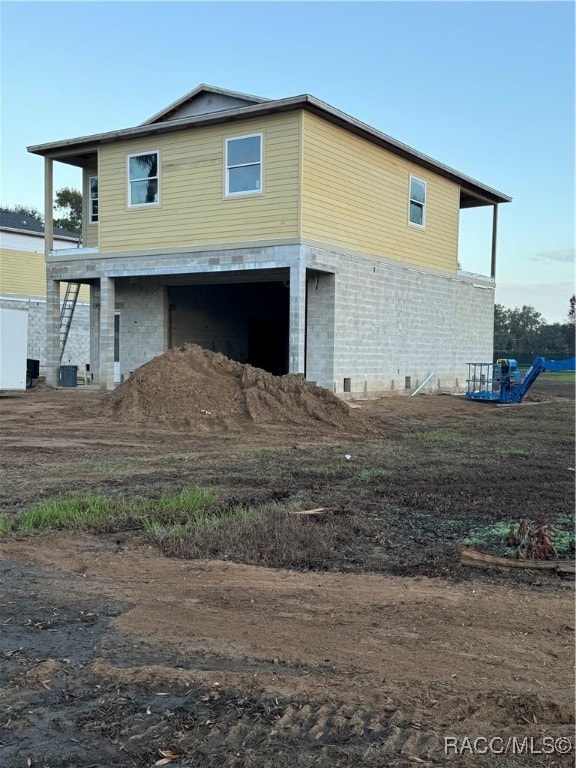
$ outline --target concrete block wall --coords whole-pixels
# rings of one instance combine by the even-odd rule
[[[142,280],[126,278],[116,280],[115,309],[120,315],[120,375],[127,378],[131,372],[154,357],[163,354],[167,349],[167,307],[166,290],[158,280]]]
[[[344,379],[350,379],[350,397],[371,397],[393,391],[404,391],[408,377],[411,391],[431,373],[435,373],[424,391],[457,391],[465,389],[468,371],[467,362],[492,360],[494,284],[490,281],[473,280],[455,275],[440,275],[395,263],[317,249],[308,249],[308,256],[331,266],[335,269],[334,296],[334,364],[332,380],[318,375],[317,383],[332,389],[338,394],[344,394]],[[325,342],[317,344],[316,354],[329,356],[332,343],[329,333],[325,333]],[[309,365],[310,375],[315,367]]]
[[[28,344],[27,357],[40,360],[40,370],[41,376],[45,376],[47,352],[47,334],[46,301],[42,299],[35,299],[0,297],[0,305],[4,308],[25,310],[28,314]],[[89,304],[77,302],[62,362],[63,365],[78,365],[79,373],[84,371],[86,363],[90,361],[90,327]]]
[[[335,274],[315,272],[308,270],[307,277],[307,326],[306,349],[306,376],[309,381],[314,381],[320,385],[332,387],[334,363],[335,340],[334,336],[335,322]]]

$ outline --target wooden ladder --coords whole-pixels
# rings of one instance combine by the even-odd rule
[[[69,333],[72,320],[80,289],[82,283],[76,282],[68,282],[67,285],[64,299],[61,307],[60,322],[60,364],[62,361],[65,348]]]

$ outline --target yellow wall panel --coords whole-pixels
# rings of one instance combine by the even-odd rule
[[[43,299],[46,295],[46,272],[44,256],[44,252],[36,252],[13,249],[0,248],[0,294],[8,296],[19,296],[28,298]],[[80,301],[89,301],[89,286],[82,286],[79,296]]]
[[[249,240],[294,237],[298,234],[299,167],[300,153],[300,113],[286,113],[253,120],[210,126],[105,145],[99,150],[99,249],[103,252],[238,242]],[[225,138],[261,132],[263,136],[263,194],[224,198]],[[160,205],[130,209],[127,204],[127,156],[133,152],[160,151]],[[87,245],[92,243],[92,236],[87,232]]]
[[[44,298],[46,294],[46,275],[44,253],[2,248],[0,252],[0,293],[4,295],[19,296],[34,298]]]
[[[301,227],[303,237],[443,271],[456,272],[459,210],[459,186],[314,115],[303,113],[302,197]],[[426,227],[422,229],[409,225],[408,217],[409,178],[411,174],[427,182]]]

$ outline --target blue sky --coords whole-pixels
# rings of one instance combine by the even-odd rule
[[[568,2],[453,2],[23,2],[1,2],[1,204],[43,207],[43,160],[26,152],[26,146],[136,125],[201,83],[273,98],[309,93],[444,163],[514,198],[512,203],[500,206],[496,300],[509,307],[531,304],[550,322],[565,321],[574,284],[574,3]],[[461,213],[460,260],[463,268],[486,275],[489,271],[491,209],[478,209]],[[55,184],[79,186],[79,172],[56,163]]]

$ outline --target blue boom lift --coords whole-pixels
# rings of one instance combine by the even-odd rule
[[[468,363],[469,375],[467,380],[468,388],[465,396],[471,400],[501,403],[520,403],[540,374],[545,371],[571,371],[576,370],[576,358],[570,358],[562,360],[551,360],[541,357],[536,357],[525,374],[521,377],[517,361],[513,359],[498,359],[496,363]]]

